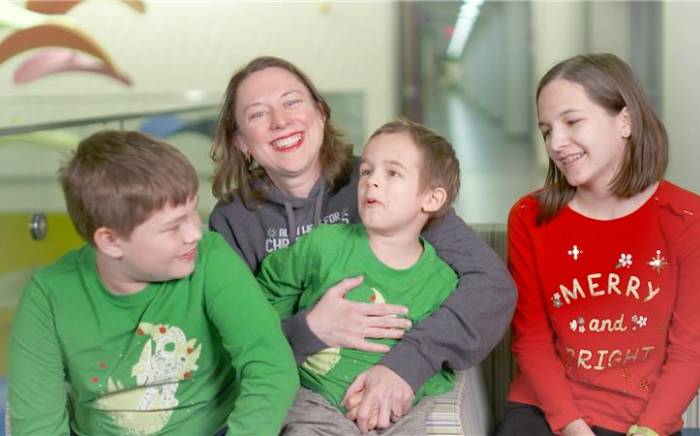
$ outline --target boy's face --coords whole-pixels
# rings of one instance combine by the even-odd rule
[[[186,277],[194,271],[195,261],[197,253],[197,243],[202,239],[201,220],[196,210],[197,202],[196,196],[185,203],[174,207],[169,204],[154,213],[144,222],[135,228],[128,239],[117,238],[121,254],[119,261],[121,277],[128,285],[129,281],[137,289],[139,284],[144,286],[151,282],[157,282]]]
[[[422,166],[422,156],[409,135],[405,133],[380,134],[370,140],[363,150],[358,189],[358,207],[361,220],[368,230],[390,235],[405,231],[419,233],[430,215],[423,210],[429,195],[429,190],[420,189],[419,182]]]

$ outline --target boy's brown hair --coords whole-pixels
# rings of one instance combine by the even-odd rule
[[[350,179],[354,165],[352,154],[352,146],[343,141],[340,132],[331,121],[331,109],[308,76],[293,64],[281,58],[266,56],[256,58],[234,73],[227,86],[221,110],[216,134],[210,155],[215,164],[215,170],[212,187],[214,197],[227,203],[233,201],[236,186],[239,195],[245,206],[250,209],[260,206],[265,201],[268,186],[260,181],[266,178],[265,170],[247,158],[234,143],[234,137],[238,129],[235,117],[235,107],[238,89],[243,81],[254,73],[269,68],[278,68],[283,69],[294,75],[307,88],[325,120],[323,132],[323,139],[320,152],[321,172],[330,190],[335,190],[347,184]]]
[[[536,96],[537,102],[543,87],[557,79],[563,79],[581,85],[590,99],[613,115],[617,115],[623,108],[627,108],[632,126],[631,133],[626,145],[621,165],[610,186],[611,191],[620,198],[628,198],[642,191],[663,177],[668,163],[668,139],[665,127],[655,112],[651,103],[628,64],[613,54],[602,53],[580,55],[561,61],[550,69],[541,79],[538,86]],[[540,213],[536,220],[538,224],[546,222],[555,216],[561,208],[570,202],[576,191],[568,182],[554,162],[549,158],[549,168],[544,187],[537,195],[540,206]]]
[[[460,187],[460,174],[459,163],[452,146],[446,139],[424,126],[402,117],[382,125],[372,133],[368,141],[382,134],[391,134],[404,133],[409,135],[412,141],[423,157],[419,181],[419,186],[423,191],[440,187],[444,188],[447,194],[446,200],[440,209],[433,213],[427,222],[425,227],[427,228],[436,223],[450,208],[458,195]]]
[[[81,141],[71,158],[59,169],[59,178],[64,194],[69,215],[77,231],[85,241],[94,245],[93,237],[98,227],[112,228],[120,237],[129,238],[133,230],[148,219],[155,212],[167,205],[177,206],[185,203],[196,195],[198,190],[198,180],[195,170],[184,155],[172,145],[138,132],[130,131],[105,130],[96,133]]]

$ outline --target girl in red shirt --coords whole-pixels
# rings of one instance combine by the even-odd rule
[[[579,55],[558,63],[543,76],[537,89],[538,123],[549,157],[549,169],[544,188],[519,200],[510,211],[508,229],[508,264],[520,292],[513,322],[513,350],[519,369],[509,392],[509,403],[498,435],[649,435],[681,434],[682,414],[698,391],[700,383],[700,291],[700,197],[663,179],[668,159],[667,132],[628,65],[612,54]]]

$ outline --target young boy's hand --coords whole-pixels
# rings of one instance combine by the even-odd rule
[[[399,376],[388,368],[382,365],[376,365],[358,376],[348,389],[342,403],[349,411],[346,416],[350,419],[355,421],[361,431],[366,432],[376,429],[382,429],[386,428],[410,410],[414,394],[412,388]]]
[[[406,329],[411,327],[410,320],[395,315],[407,313],[407,309],[403,306],[387,304],[378,304],[354,302],[344,299],[347,293],[362,283],[363,277],[356,277],[343,280],[329,289],[308,314],[306,318],[309,329],[323,342],[329,347],[341,347],[373,352],[389,352],[388,346],[367,341],[366,338],[400,338]]]

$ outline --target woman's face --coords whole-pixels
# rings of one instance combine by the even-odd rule
[[[274,183],[279,186],[280,182],[303,178],[316,180],[320,175],[320,151],[323,138],[325,118],[306,86],[292,73],[282,68],[270,67],[251,74],[242,81],[237,91],[235,107],[235,115],[238,128],[234,138],[236,145],[244,152],[250,152],[259,165],[263,167]]]
[[[618,114],[613,114],[590,99],[581,84],[562,79],[555,79],[542,89],[538,101],[539,128],[542,133],[548,155],[566,178],[569,184],[580,189],[606,192],[610,183],[619,169],[627,139],[632,131],[628,112],[625,107]]]

